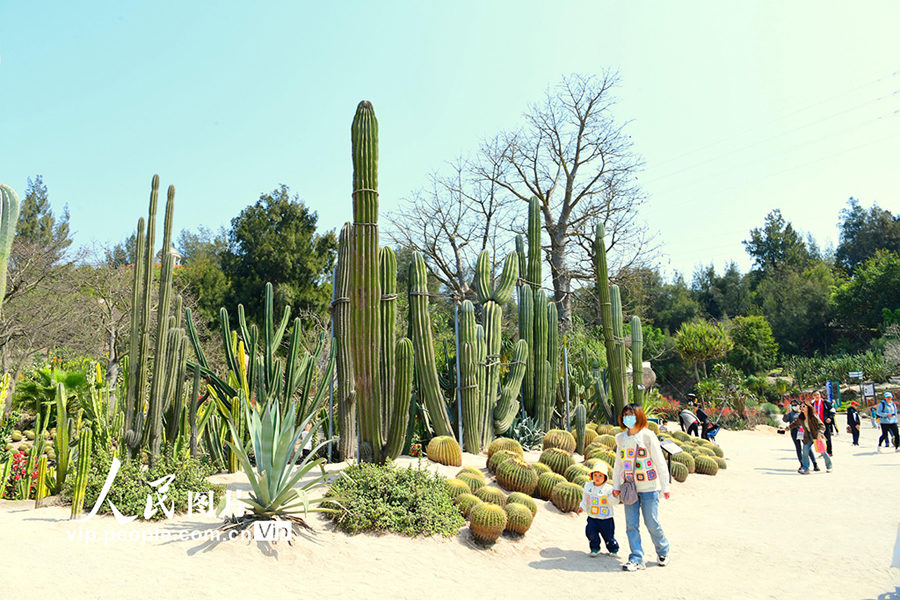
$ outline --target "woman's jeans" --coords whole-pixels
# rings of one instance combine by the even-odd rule
[[[809,470],[809,464],[812,453],[813,442],[808,443],[804,443],[802,449],[801,465],[803,470]],[[820,455],[825,460],[826,469],[832,469],[832,462],[831,458],[826,452]]]
[[[795,437],[793,440],[795,447],[798,460],[800,463],[801,467],[803,467],[802,449],[802,443],[799,437]],[[811,458],[814,468],[818,468],[817,465],[814,454],[810,454],[809,457]]]
[[[637,563],[643,563],[643,553],[639,528],[641,514],[643,514],[645,524],[651,536],[658,558],[669,554],[669,545],[658,519],[659,492],[653,492],[639,492],[637,501],[633,504],[624,506],[626,518],[626,531],[630,548],[629,561]]]

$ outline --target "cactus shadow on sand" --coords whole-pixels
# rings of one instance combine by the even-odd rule
[[[542,560],[530,562],[529,567],[540,570],[553,570],[583,572],[621,572],[622,559],[612,557],[604,553],[592,559],[585,551],[571,550],[565,550],[554,547],[542,549],[540,553]]]

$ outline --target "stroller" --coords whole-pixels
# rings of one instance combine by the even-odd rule
[[[715,438],[716,434],[720,431],[720,426],[716,422],[710,421],[706,434],[709,441],[718,446],[718,444]]]

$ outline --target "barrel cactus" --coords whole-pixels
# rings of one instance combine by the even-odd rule
[[[478,477],[484,481],[485,479],[484,475],[481,470],[475,467],[471,466],[464,466],[457,474],[457,476],[467,473],[472,475]]]
[[[497,470],[497,481],[501,487],[507,490],[527,494],[532,494],[538,482],[538,475],[534,468],[523,459],[513,457],[501,463]]]
[[[538,462],[531,465],[536,471],[539,476],[545,473],[553,473],[552,469],[543,463]]]
[[[445,480],[445,486],[450,496],[454,499],[460,495],[471,493],[471,490],[466,482],[455,478]]]
[[[496,542],[506,528],[507,518],[504,508],[494,504],[486,502],[483,502],[474,506],[469,513],[470,530],[475,540],[483,544],[489,545]]]
[[[711,448],[703,446],[701,446],[697,449],[704,454],[711,457],[716,457],[717,455],[716,454]]]
[[[583,486],[579,486],[573,483],[567,482],[561,482],[554,487],[551,494],[551,501],[561,512],[573,512],[577,510],[582,499]]]
[[[13,442],[18,442],[22,441],[23,437],[23,433],[21,431],[15,430],[11,433],[11,438]]]
[[[512,452],[504,450],[499,451],[495,452],[487,462],[487,468],[490,473],[495,474],[500,465],[507,460],[513,458],[520,458]]]
[[[689,474],[688,469],[683,463],[673,461],[671,464],[671,472],[672,476],[676,481],[680,482],[684,482],[687,478]]]
[[[672,434],[674,438],[680,441],[685,442],[691,442],[691,436],[684,432],[677,431]]]
[[[570,453],[558,448],[550,448],[541,453],[540,461],[550,467],[556,473],[563,475],[568,467],[574,464],[574,459]]]
[[[525,506],[529,509],[533,516],[536,515],[537,509],[537,504],[534,499],[530,496],[520,492],[512,492],[507,498],[507,507],[511,504],[520,504]]]
[[[713,460],[717,463],[718,469],[723,470],[727,469],[727,465],[725,460],[726,459],[717,457],[713,457]]]
[[[536,490],[538,495],[545,500],[551,499],[553,490],[555,486],[561,483],[566,483],[565,477],[556,473],[546,473],[539,476],[538,483]]]
[[[480,478],[470,473],[463,473],[458,475],[457,479],[465,483],[473,493],[478,490],[486,485],[485,481],[483,477]]]
[[[612,450],[600,444],[591,444],[585,451],[584,457],[587,459],[599,459]]]
[[[570,432],[558,429],[552,429],[545,434],[543,441],[543,449],[554,448],[558,448],[570,453],[574,452],[577,446],[575,438]]]
[[[604,434],[599,436],[597,440],[593,443],[599,443],[613,450],[615,450],[617,447],[615,436],[610,434]]]
[[[702,455],[696,457],[695,461],[696,465],[696,472],[701,474],[710,475],[716,475],[718,471],[718,465],[714,459],[707,456]]]
[[[573,479],[571,482],[583,488],[587,483],[591,481],[591,478],[587,475],[579,475]]]
[[[485,486],[476,491],[475,495],[485,503],[491,503],[503,507],[506,505],[507,501],[506,496],[501,489]]]
[[[488,447],[487,452],[488,460],[499,450],[505,450],[511,452],[520,457],[524,456],[522,446],[518,441],[508,438],[496,438]]]
[[[455,502],[463,517],[468,518],[469,515],[473,507],[483,502],[480,498],[470,493],[460,495],[455,498]]]
[[[565,470],[564,476],[568,481],[573,482],[575,478],[581,475],[589,476],[590,469],[580,464],[574,464]]]
[[[507,517],[506,531],[512,533],[521,535],[527,532],[531,525],[533,520],[533,515],[529,508],[521,504],[515,503],[506,505],[505,509]]]
[[[652,421],[648,421],[648,427],[652,432],[658,436],[659,436],[660,432],[660,428],[658,424],[657,423]]]
[[[429,443],[426,449],[426,454],[428,459],[434,462],[449,466],[462,466],[462,452],[458,442],[453,437],[447,436],[435,436]]]
[[[671,459],[672,463],[679,463],[685,465],[689,473],[695,472],[695,462],[693,457],[690,453],[686,452],[682,452],[672,455]]]
[[[599,435],[596,430],[586,429],[585,431],[584,444],[584,448],[586,448],[596,440]]]
[[[709,447],[714,453],[716,457],[720,458],[724,458],[724,451],[718,446],[713,445]]]

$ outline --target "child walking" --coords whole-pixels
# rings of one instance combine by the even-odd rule
[[[608,464],[599,460],[590,473],[591,480],[584,485],[583,497],[578,513],[587,512],[587,522],[585,533],[589,541],[590,551],[590,556],[595,557],[599,554],[601,547],[601,537],[611,557],[617,555],[619,546],[615,538],[615,527],[613,517],[613,504],[618,502],[612,494],[612,485],[607,482],[608,476]]]

